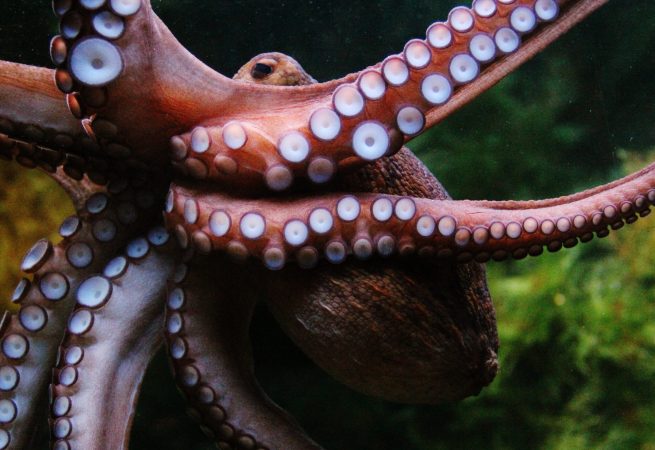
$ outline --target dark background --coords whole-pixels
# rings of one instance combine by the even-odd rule
[[[331,380],[294,348],[263,309],[258,312],[253,329],[258,375],[268,394],[293,413],[313,437],[329,449],[552,448],[655,448],[655,284],[652,223],[642,221],[633,229],[560,255],[547,255],[538,260],[490,265],[490,282],[498,310],[501,345],[501,372],[493,385],[480,396],[455,405],[433,406],[396,405],[359,395]],[[456,198],[530,198],[562,195],[612,179],[653,159],[655,106],[654,95],[655,4],[646,0],[614,1],[490,92],[416,140],[412,146]],[[445,18],[456,1],[259,1],[157,0],[152,5],[182,43],[199,58],[229,77],[253,55],[266,51],[280,51],[294,56],[315,78],[326,81],[363,68],[401,50],[407,40],[421,36],[432,21]],[[146,379],[132,438],[133,449],[205,449],[213,446],[184,415],[184,404],[176,391],[163,356],[158,356]],[[15,1],[3,5],[0,17],[0,59],[48,66],[48,41],[58,30],[47,1]],[[8,202],[18,188],[23,199],[35,188],[33,216],[65,214],[47,209],[48,183],[41,181],[18,181],[15,166],[4,165],[0,185],[0,240],[21,239],[20,246],[28,248],[24,235],[51,233],[51,229],[22,223],[10,214]],[[19,261],[1,254],[0,271],[6,272]],[[12,286],[0,285],[2,298],[7,298]]]

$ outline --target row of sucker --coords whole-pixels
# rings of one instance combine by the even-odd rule
[[[9,161],[14,160],[19,164],[27,168],[38,168],[53,174],[60,166],[66,175],[72,179],[80,181],[85,175],[96,185],[106,185],[111,179],[130,174],[142,173],[148,169],[142,163],[130,158],[130,151],[117,143],[112,143],[96,136],[92,137],[82,132],[75,136],[42,129],[35,125],[18,124],[0,117],[0,158]],[[105,127],[103,120],[98,120],[99,125]]]
[[[132,149],[120,142],[117,125],[105,119],[97,119],[88,111],[101,108],[108,104],[109,93],[107,87],[124,72],[124,64],[121,50],[113,42],[122,37],[127,25],[126,21],[141,9],[141,0],[80,0],[76,2],[69,0],[53,0],[53,9],[60,21],[60,34],[51,39],[50,50],[51,60],[56,65],[55,82],[60,91],[66,94],[66,101],[69,109],[75,117],[82,120],[85,130],[100,146],[103,154],[115,159],[128,159],[133,153]]]
[[[234,120],[218,125],[199,126],[184,134],[171,139],[171,156],[177,169],[198,179],[210,178],[245,183],[263,183],[272,191],[282,191],[292,186],[296,177],[308,179],[312,184],[322,184],[332,180],[338,168],[351,166],[354,159],[362,163],[373,161],[396,152],[405,140],[421,133],[425,126],[425,113],[431,109],[446,104],[459,88],[475,81],[485,66],[518,50],[524,37],[535,30],[540,24],[554,21],[559,15],[559,6],[556,0],[475,0],[471,8],[459,7],[452,10],[447,21],[435,23],[428,28],[425,39],[409,41],[401,54],[390,56],[377,66],[363,71],[354,82],[341,85],[334,91],[330,103],[316,108],[299,128],[285,131],[272,137],[252,123]]]
[[[135,345],[134,352],[143,351],[142,347],[147,345],[138,334],[137,327],[147,330],[154,328],[158,336],[162,310],[159,306],[164,296],[166,278],[173,265],[170,256],[174,254],[176,246],[163,226],[157,226],[150,229],[146,235],[130,240],[122,254],[111,259],[100,273],[87,277],[79,286],[75,294],[76,304],[67,324],[66,335],[60,348],[51,386],[51,437],[54,450],[67,450],[90,447],[80,446],[79,440],[86,434],[97,430],[88,429],[89,425],[83,425],[91,413],[109,414],[107,404],[89,410],[84,407],[84,382],[93,382],[93,367],[104,367],[105,360],[112,364],[119,354],[119,343],[111,343],[112,352],[103,347],[108,336],[102,336],[103,332],[113,334],[119,329],[124,333],[123,339]],[[143,272],[149,273],[154,271],[162,278],[161,283],[148,282],[143,291],[135,292],[131,283],[142,287]],[[134,320],[139,321],[139,326],[125,319],[119,327],[114,321],[123,319],[120,313],[127,307],[138,312]],[[125,379],[123,386],[132,383],[141,384],[139,380]],[[142,363],[144,370],[152,354],[148,354]],[[147,309],[151,310],[150,315],[154,315],[154,326],[150,323]],[[119,311],[108,312],[110,306]],[[130,413],[126,410],[120,413],[124,416]],[[146,289],[155,290],[148,295]],[[152,353],[159,345],[153,345]],[[83,427],[77,430],[74,425]]]
[[[192,247],[202,254],[218,251],[226,252],[238,260],[244,260],[249,256],[260,258],[268,268],[274,270],[283,268],[288,260],[295,260],[302,268],[313,268],[322,257],[334,264],[343,262],[349,254],[364,261],[376,254],[382,257],[415,254],[456,259],[463,262],[474,259],[481,262],[541,254],[544,246],[551,252],[590,240],[595,232],[598,237],[605,237],[611,229],[618,229],[648,214],[655,201],[655,168],[649,167],[637,178],[589,198],[545,208],[531,209],[529,201],[521,210],[494,209],[484,202],[440,201],[383,195],[328,195],[278,204],[274,201],[241,200],[214,196],[204,197],[178,187],[171,188],[166,205],[166,220],[183,247]]]
[[[176,268],[171,279],[166,305],[166,313],[165,330],[169,354],[174,366],[179,385],[191,406],[186,410],[194,420],[199,423],[202,431],[211,439],[215,441],[218,448],[222,450],[268,450],[255,437],[242,430],[230,421],[227,411],[221,404],[221,394],[214,389],[203,377],[201,372],[194,364],[194,360],[189,357],[189,340],[185,326],[185,314],[187,313],[186,282],[190,267],[184,263],[180,263]]]
[[[2,337],[0,348],[0,450],[23,443],[29,439],[34,425],[29,423],[38,414],[35,410],[48,382],[48,370],[54,363],[56,348],[66,326],[66,320],[74,304],[74,296],[81,279],[101,268],[114,253],[125,244],[129,236],[144,225],[156,212],[154,194],[140,182],[131,184],[125,180],[110,182],[106,189],[90,195],[79,213],[64,220],[58,231],[63,240],[56,245],[45,239],[38,241],[24,256],[20,268],[27,276],[19,280],[10,300],[21,308],[13,317],[5,315],[0,333]]]

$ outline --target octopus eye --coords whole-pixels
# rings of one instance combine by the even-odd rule
[[[270,65],[263,63],[256,63],[251,72],[252,77],[256,79],[262,79],[266,77],[272,73],[273,69]]]

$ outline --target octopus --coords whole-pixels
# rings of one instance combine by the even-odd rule
[[[0,61],[0,156],[22,166],[44,170],[68,193],[77,211],[59,227],[60,243],[40,239],[27,253],[19,266],[25,274],[11,296],[19,312],[4,315],[0,329],[0,449],[30,449],[38,425],[48,419],[53,450],[126,448],[143,375],[154,353],[165,343],[177,382],[202,430],[222,449],[316,449],[321,448],[260,389],[255,378],[248,331],[256,303],[265,302],[284,331],[312,360],[336,379],[360,392],[398,402],[437,403],[473,396],[492,381],[498,369],[498,340],[494,310],[486,283],[484,262],[533,256],[590,241],[648,215],[655,200],[655,165],[611,183],[565,197],[538,201],[460,201],[451,199],[442,185],[404,144],[479,95],[606,2],[602,0],[475,0],[470,7],[455,7],[444,21],[431,24],[424,39],[410,39],[402,51],[369,68],[336,80],[318,84],[292,57],[272,52],[252,58],[231,80],[210,69],[183,48],[154,13],[148,0],[53,0],[53,8],[61,29],[49,48],[54,70]]]

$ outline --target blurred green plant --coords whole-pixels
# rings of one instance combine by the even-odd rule
[[[27,249],[39,239],[45,237],[55,241],[59,238],[57,232],[61,220],[74,212],[70,201],[64,191],[45,174],[37,170],[17,170],[13,165],[2,162],[0,166],[0,222],[2,226],[2,237],[0,241],[0,308],[4,309],[10,306],[9,295],[21,275],[18,264]]]
[[[655,443],[655,256],[655,226],[650,220],[641,220],[626,233],[614,233],[607,239],[580,246],[561,255],[547,255],[521,262],[489,265],[489,279],[497,310],[501,343],[501,372],[496,382],[477,399],[467,401],[455,409],[454,427],[448,427],[449,443],[441,433],[438,439],[418,432],[417,439],[427,444],[424,448],[456,448],[463,436],[475,436],[464,447],[527,448],[569,449],[652,448]],[[626,166],[642,165],[644,160],[624,153]],[[472,432],[487,428],[487,433]]]

